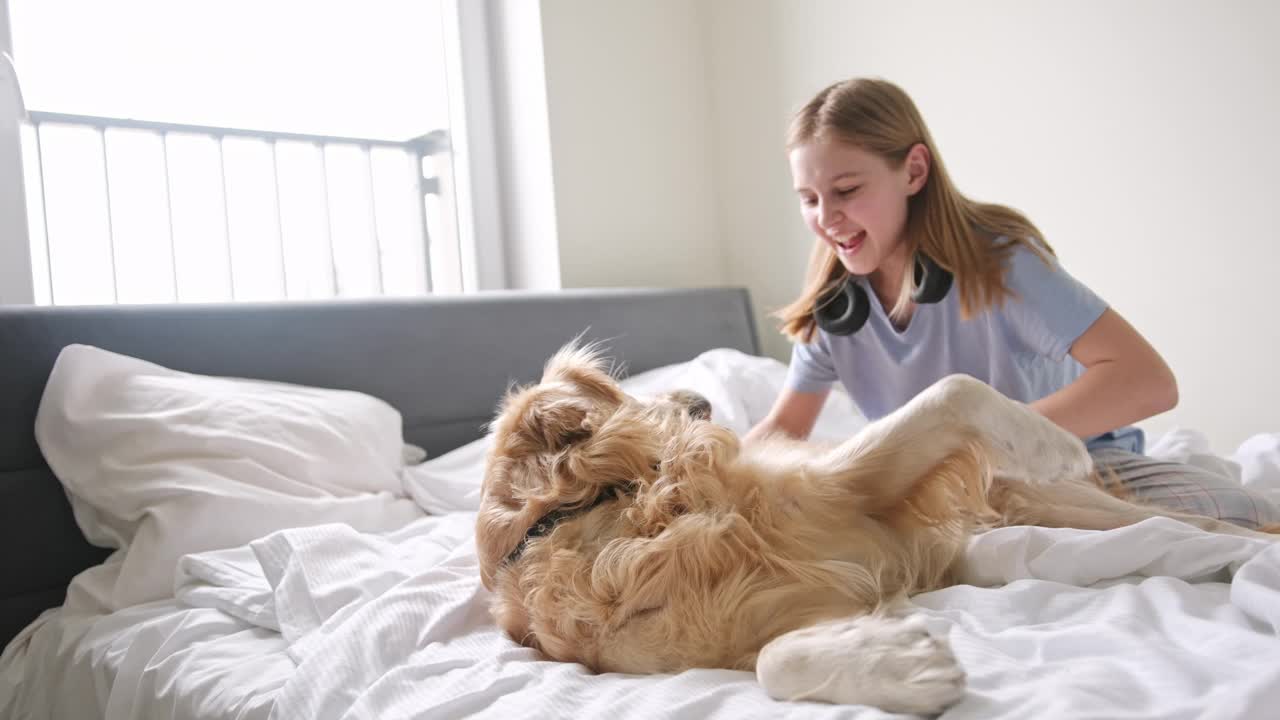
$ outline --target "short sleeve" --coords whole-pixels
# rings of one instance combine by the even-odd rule
[[[1048,264],[1033,250],[1020,246],[1013,251],[1005,277],[1006,285],[1015,294],[1004,303],[1004,311],[1013,331],[1033,350],[1056,361],[1063,360],[1075,342],[1107,309],[1106,303],[1085,285],[1074,278],[1053,257]]]
[[[789,389],[801,392],[821,392],[829,389],[838,379],[830,353],[826,346],[824,336],[819,331],[810,344],[794,343],[785,384]]]

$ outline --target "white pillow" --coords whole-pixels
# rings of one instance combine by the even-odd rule
[[[41,400],[35,427],[36,439],[50,467],[66,489],[78,524],[91,543],[127,551],[113,595],[115,608],[172,596],[176,562],[183,554],[236,546],[283,528],[343,521],[367,533],[394,529],[422,515],[413,502],[402,498],[401,474],[405,453],[399,412],[381,400],[359,393],[260,381],[187,374],[90,346],[70,345],[59,354]]]
[[[784,386],[788,367],[777,359],[751,355],[734,349],[722,348],[704,352],[692,360],[648,371],[625,379],[621,384],[624,391],[636,397],[645,397],[680,389],[692,390],[705,396],[712,405],[712,420],[743,435],[766,417]],[[853,435],[866,424],[866,420],[856,408],[843,388],[837,384],[833,386],[811,433],[810,439],[816,441],[842,440]]]
[[[722,348],[704,352],[693,360],[661,367],[632,376],[620,382],[622,389],[636,398],[644,398],[679,389],[693,390],[705,396],[712,405],[712,420],[742,435],[766,416],[784,385],[788,366],[774,359],[750,355],[733,349]],[[404,484],[413,499],[428,513],[439,514],[455,511],[475,511],[479,508],[484,458],[492,438],[487,436],[404,471]],[[814,441],[839,441],[852,436],[867,423],[842,387],[834,386],[810,436]]]

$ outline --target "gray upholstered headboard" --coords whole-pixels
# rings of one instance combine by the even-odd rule
[[[436,455],[479,437],[509,383],[535,381],[550,353],[582,332],[587,340],[606,340],[610,355],[625,363],[631,373],[686,360],[709,348],[730,347],[758,355],[759,343],[747,291],[737,288],[680,290],[584,290],[549,293],[500,292],[422,299],[273,304],[130,306],[60,308],[0,307],[0,647],[43,610],[62,603],[68,582],[78,571],[104,560],[108,551],[88,545],[75,524],[62,488],[45,463],[33,435],[34,416],[52,365],[62,347],[74,343],[89,344],[188,372],[263,379],[360,391],[387,400],[403,414],[405,439]]]

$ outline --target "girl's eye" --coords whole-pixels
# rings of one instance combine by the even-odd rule
[[[854,186],[854,187],[842,189],[838,189],[836,193],[843,197],[851,195],[861,188],[859,186]]]
[[[806,207],[810,207],[816,204],[816,199],[812,197],[801,197],[801,204]]]

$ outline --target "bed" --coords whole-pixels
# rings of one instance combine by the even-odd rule
[[[490,621],[476,567],[472,530],[488,418],[510,383],[534,381],[547,357],[569,340],[602,341],[635,395],[691,386],[711,398],[717,420],[741,432],[762,417],[783,382],[785,366],[762,356],[748,293],[739,287],[678,290],[595,290],[316,304],[0,309],[0,533],[7,548],[0,565],[0,717],[49,718],[662,717],[883,717],[874,709],[772,701],[748,673],[702,669],[669,676],[592,675],[579,666],[548,662],[502,635]],[[969,673],[969,694],[945,717],[1265,717],[1280,700],[1280,546],[1208,535],[1171,521],[1156,520],[1108,533],[1009,527],[976,537],[969,550],[967,584],[913,598],[935,634],[946,634]],[[93,440],[92,411],[119,422],[120,409],[72,407],[59,415],[54,400],[96,371],[95,386],[112,402],[131,402],[116,391],[131,374],[182,384],[195,377],[238,378],[341,391],[332,407],[371,420],[336,463],[386,462],[357,488],[304,488],[295,505],[275,486],[265,497],[269,513],[239,506],[210,514],[205,499],[173,516],[179,528],[209,541],[187,549],[183,533],[165,535],[147,562],[135,561],[146,531],[129,535],[98,514],[112,511],[111,499],[82,475],[108,488],[137,468],[126,459],[172,462],[175,448],[129,426],[128,454],[102,453],[102,466],[73,471],[75,446]],[[1179,431],[1156,440],[1151,453],[1214,466],[1268,492],[1280,493],[1280,434],[1259,433],[1230,457],[1212,455],[1195,432]],[[864,422],[838,391],[818,420],[818,437],[845,437]],[[227,440],[202,436],[192,464],[226,468],[208,444]],[[324,511],[292,517],[291,512],[320,496]],[[175,409],[146,406],[134,414],[171,417]],[[281,450],[274,437],[245,451]],[[267,426],[257,423],[243,441],[257,442]],[[257,385],[248,392],[271,395],[278,386]],[[146,511],[119,517],[146,524]],[[213,515],[213,527],[201,528],[199,514]],[[175,494],[158,479],[163,503]],[[315,456],[332,465],[321,440]]]

